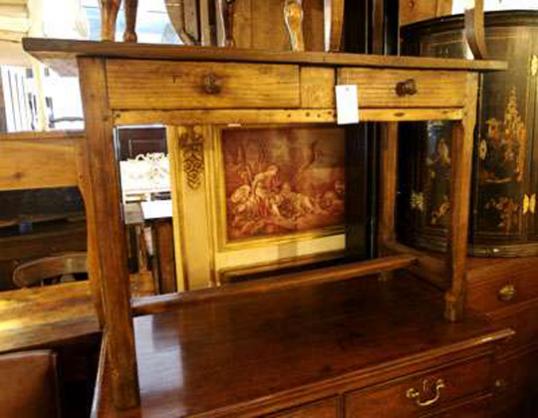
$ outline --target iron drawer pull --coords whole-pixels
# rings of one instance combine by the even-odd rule
[[[406,79],[408,80],[402,81],[397,83],[395,89],[396,93],[399,97],[416,95],[415,94],[417,93],[417,89],[416,82],[414,79]]]
[[[222,88],[221,87],[221,82],[219,78],[213,73],[209,73],[203,77],[202,82],[203,91],[208,94],[214,95],[220,93]]]
[[[445,388],[445,384],[443,379],[438,379],[435,384],[435,396],[430,399],[425,401],[421,401],[420,396],[420,392],[413,388],[408,389],[406,392],[406,396],[408,399],[415,400],[416,405],[420,407],[424,407],[432,405],[439,401],[441,394],[441,389]],[[427,379],[423,383],[423,388],[425,389],[427,383]]]

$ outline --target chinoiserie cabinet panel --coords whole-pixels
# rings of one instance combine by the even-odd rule
[[[489,256],[518,256],[538,254],[538,224],[536,206],[536,191],[538,187],[538,141],[533,140],[538,134],[536,112],[536,84],[538,68],[538,12],[510,12],[486,13],[486,35],[489,52],[492,57],[509,61],[508,72],[485,74],[482,79],[475,136],[469,246],[470,254]],[[408,151],[400,154],[400,183],[398,207],[398,232],[401,240],[408,244],[434,250],[443,250],[446,245],[446,228],[449,210],[448,198],[449,188],[451,123],[433,121],[428,123],[402,124],[401,136]],[[463,16],[451,16],[403,27],[403,48],[406,53],[414,55],[461,58],[470,56],[463,37]]]

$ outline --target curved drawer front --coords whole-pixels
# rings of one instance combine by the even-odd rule
[[[452,402],[464,397],[483,392],[490,388],[490,363],[488,358],[482,358],[434,371],[428,371],[411,378],[397,381],[373,388],[349,393],[345,397],[346,418],[415,417],[419,414],[432,413],[442,410]]]
[[[296,108],[300,106],[299,67],[295,65],[255,64],[245,64],[214,62],[179,62],[158,61],[136,62],[137,72],[130,71],[134,63],[130,60],[108,60],[106,65],[109,100],[112,109],[186,109]]]
[[[385,107],[404,108],[437,107],[462,107],[466,98],[465,89],[467,73],[461,72],[402,70],[381,71],[378,69],[350,68],[340,68],[337,73],[337,84],[354,84],[358,86],[359,108],[376,108]]]
[[[496,276],[489,276],[480,283],[469,282],[467,297],[467,304],[474,309],[484,312],[489,312],[529,300],[534,298],[538,298],[538,278],[535,273],[518,271],[512,273]]]

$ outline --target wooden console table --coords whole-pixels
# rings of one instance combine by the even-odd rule
[[[334,90],[336,84],[354,84],[358,86],[361,122],[385,122],[381,156],[381,186],[379,238],[382,258],[304,277],[299,280],[273,280],[257,286],[233,285],[232,289],[197,291],[194,296],[178,295],[159,297],[136,308],[147,313],[176,310],[186,304],[246,293],[267,292],[274,289],[346,279],[429,263],[426,255],[395,244],[394,219],[396,183],[397,122],[452,119],[457,125],[451,147],[451,175],[449,245],[444,269],[428,279],[447,286],[445,316],[452,322],[463,316],[465,269],[472,150],[479,72],[507,69],[503,62],[300,52],[280,52],[100,42],[24,39],[24,47],[31,55],[55,65],[78,65],[85,114],[90,198],[86,201],[89,229],[101,244],[89,249],[95,254],[91,277],[99,282],[102,293],[112,394],[117,408],[127,408],[139,404],[139,396],[132,314],[129,291],[125,234],[122,222],[117,164],[114,153],[113,130],[115,126],[134,124],[162,124],[176,127],[177,140],[203,139],[214,125],[329,124],[336,122]]]

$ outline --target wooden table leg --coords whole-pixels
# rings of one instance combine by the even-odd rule
[[[397,175],[398,135],[398,122],[382,123],[380,155],[380,174],[379,207],[379,219],[377,245],[378,243],[378,256],[386,255],[385,246],[395,241],[395,218]],[[388,272],[381,275],[380,279],[388,279],[392,276],[392,272]]]
[[[125,18],[125,30],[123,36],[123,40],[126,42],[137,42],[136,25],[136,21],[138,5],[138,0],[124,0]]]
[[[467,80],[467,101],[464,111],[464,119],[454,124],[450,155],[451,161],[450,215],[448,231],[448,243],[446,265],[447,275],[451,286],[445,296],[446,304],[445,317],[451,321],[456,321],[462,318],[464,310],[465,298],[466,263],[468,243],[468,232],[473,145],[474,141],[474,129],[476,121],[476,105],[478,82],[478,75],[469,73]]]
[[[107,335],[107,351],[110,364],[112,394],[115,406],[121,410],[139,405],[139,395],[133,325],[131,314],[128,263],[127,257],[125,229],[121,208],[121,193],[119,183],[118,165],[115,156],[113,136],[113,120],[108,101],[104,59],[85,57],[78,59],[79,73],[84,111],[86,136],[86,155],[91,156],[91,165],[89,175],[94,204],[86,209],[92,213],[88,218],[88,229],[94,238],[88,243],[93,246],[87,250],[95,255],[99,265],[105,321],[105,331]]]
[[[121,1],[122,0],[100,0],[101,30],[101,40],[105,41],[115,41],[116,25],[117,17]]]

